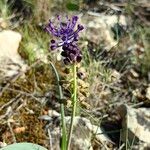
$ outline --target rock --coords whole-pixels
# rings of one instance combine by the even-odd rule
[[[13,59],[18,59],[18,56],[20,59],[20,56],[19,56],[17,51],[22,37],[21,38],[21,34],[10,30],[5,30],[1,32],[0,33],[0,48],[1,52],[0,53],[0,57],[9,57],[9,58],[13,57]]]
[[[150,145],[145,143],[139,143],[139,145],[136,145],[132,146],[132,149],[135,150],[146,150],[150,149]]]
[[[123,129],[121,133],[121,140],[124,142],[126,142],[126,138],[128,140],[130,144],[133,144],[133,140],[134,140],[134,144],[141,148],[143,148],[144,147],[140,147],[140,143],[145,143],[143,144],[149,145],[150,143],[149,136],[150,138],[150,109],[148,108],[140,108],[136,109],[128,106],[126,105],[121,105],[118,107],[118,111],[122,119],[122,127]]]
[[[2,148],[6,146],[8,145],[4,142],[1,142],[0,140],[0,148]]]
[[[77,150],[75,149],[81,150],[85,150],[90,149],[88,150],[93,150],[91,141],[93,133],[92,135],[92,132],[89,130],[92,130],[91,124],[89,120],[85,118],[77,117],[76,116],[74,123],[74,129],[72,138],[71,145],[70,149],[73,150]],[[66,118],[69,121],[67,121],[69,126],[70,122],[70,117]]]
[[[112,82],[116,82],[120,81],[121,75],[117,70],[113,69],[111,75],[111,80]]]
[[[51,116],[56,117],[60,117],[60,115],[57,111],[53,110],[48,110],[48,115]]]
[[[117,44],[117,40],[114,39],[114,36],[112,30],[111,30],[114,25],[118,23],[123,26],[126,26],[126,21],[125,16],[121,15],[120,16],[119,23],[118,21],[118,16],[116,15],[106,15],[102,13],[100,13],[88,12],[88,13],[82,16],[81,21],[84,25],[86,29],[85,35],[84,36],[89,40],[97,44],[100,44],[102,42],[104,43],[104,47],[109,50],[111,48]]]
[[[136,89],[132,91],[133,96],[137,97],[137,98],[142,100],[143,98],[144,100],[144,97],[141,92],[140,89]]]
[[[1,18],[0,19],[0,30],[3,29],[7,28],[8,26],[8,24],[5,19]]]
[[[105,148],[107,148],[107,144],[112,144],[113,146],[113,143],[103,132],[102,128],[92,124],[89,120],[83,117],[77,116],[76,115],[74,122],[74,127],[71,144],[71,150],[93,150],[93,144],[92,146],[93,136],[98,142],[102,143],[102,147]],[[58,116],[58,113],[54,111],[50,110],[49,112],[50,118],[49,120],[51,125],[54,126],[49,128],[50,130],[52,127],[51,134],[53,140],[55,140],[51,142],[53,142],[53,147],[57,147],[58,148],[53,148],[59,150],[58,146],[60,145],[60,134],[61,132],[59,126],[60,128],[60,124],[61,118],[59,114]],[[66,116],[65,118],[67,126],[67,129],[69,129],[69,125],[71,120],[71,117],[70,116]],[[47,120],[48,117],[45,117],[45,115],[42,116],[38,118],[42,120]],[[57,145],[56,143],[57,140]],[[52,120],[53,118],[53,122]]]
[[[149,86],[146,90],[146,97],[149,101],[150,99],[150,84]]]
[[[88,150],[93,150],[92,143],[93,135],[94,137],[94,139],[99,142],[105,147],[103,148],[107,148],[107,144],[113,144],[113,142],[105,135],[103,130],[102,128],[92,124],[89,120],[83,117],[77,116],[75,118],[74,125],[74,129],[72,138],[71,147],[72,150],[77,150],[75,149],[81,150],[85,150],[90,149]],[[66,118],[67,125],[71,124],[70,123],[70,117],[71,116],[67,117]]]
[[[133,78],[138,78],[139,76],[139,74],[132,68],[131,67],[130,72]]]
[[[0,32],[0,79],[2,79],[6,77],[11,77],[16,74],[20,71],[25,71],[25,70],[27,67],[28,66],[24,64],[24,62],[20,56],[18,52],[19,42],[20,44],[21,38],[22,38],[20,33],[9,30],[2,30],[4,31]]]

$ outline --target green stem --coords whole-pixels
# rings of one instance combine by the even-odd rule
[[[62,103],[60,104],[61,114],[62,128],[62,137],[61,150],[66,150],[67,143],[66,130],[65,115],[64,108],[64,104]],[[59,91],[59,97],[60,103],[63,98],[63,95],[62,88],[59,83],[60,83],[60,79],[57,71],[54,65],[50,62],[50,64],[52,67],[54,71],[56,77],[58,89]]]
[[[72,103],[72,111],[71,120],[69,132],[68,138],[67,149],[68,150],[70,149],[70,147],[72,135],[73,130],[74,120],[76,114],[77,100],[77,77],[76,73],[77,75],[76,68],[76,64],[73,64],[73,88]]]

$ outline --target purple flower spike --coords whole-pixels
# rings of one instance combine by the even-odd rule
[[[61,55],[65,58],[64,59],[65,64],[67,64],[73,62],[80,62],[82,57],[81,58],[81,53],[79,49],[76,44],[79,38],[79,32],[85,28],[80,24],[77,24],[78,18],[77,16],[73,16],[70,20],[67,16],[65,22],[63,22],[61,17],[59,16],[57,16],[57,21],[58,19],[57,25],[56,25],[50,20],[48,25],[46,27],[46,31],[54,36],[58,39],[58,41],[52,40],[51,41],[50,47],[53,51],[54,50],[59,47],[62,47],[63,51]],[[77,29],[74,28],[77,26]]]

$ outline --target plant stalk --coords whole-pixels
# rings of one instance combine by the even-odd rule
[[[74,123],[74,119],[76,114],[77,100],[77,76],[76,65],[74,62],[73,67],[73,87],[72,102],[72,112],[70,126],[68,138],[67,149],[68,150],[70,149],[70,147],[72,135]]]
[[[51,61],[50,64],[52,67],[54,71],[56,77],[58,89],[59,91],[59,101],[60,99],[61,105],[60,103],[61,114],[62,128],[62,137],[61,146],[61,150],[66,150],[67,144],[66,129],[65,116],[64,105],[61,101],[63,99],[63,95],[62,88],[59,83],[60,83],[60,79],[57,71],[55,67],[52,63]]]

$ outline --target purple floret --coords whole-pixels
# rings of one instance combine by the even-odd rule
[[[59,47],[62,47],[63,51],[62,52],[62,56],[64,57],[64,61],[66,64],[69,63],[74,62],[78,61],[77,62],[81,61],[81,53],[76,43],[77,43],[79,36],[79,32],[85,28],[83,26],[79,24],[77,25],[78,18],[77,16],[73,16],[70,20],[67,16],[66,18],[66,22],[63,22],[61,17],[59,16],[57,16],[58,23],[56,24],[58,25],[54,25],[54,24],[50,19],[48,26],[47,24],[46,29],[48,32],[49,33],[56,37],[59,40],[51,40],[50,46],[51,50],[54,50]],[[74,28],[77,26],[77,29]]]
[[[65,59],[66,61],[67,59],[68,63],[74,62],[72,63],[76,62],[80,62],[82,58],[82,55],[80,50],[77,45],[73,44],[68,44],[70,45],[65,45],[62,47],[63,51],[62,50],[61,54]]]

